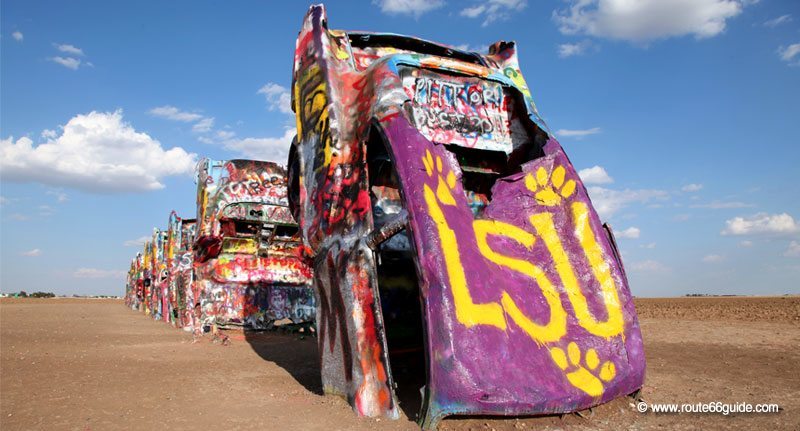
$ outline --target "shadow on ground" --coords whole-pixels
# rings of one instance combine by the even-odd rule
[[[263,359],[274,363],[283,368],[299,383],[310,392],[317,395],[323,395],[317,338],[313,336],[303,336],[296,333],[286,333],[267,331],[244,331],[244,338],[254,351]],[[400,408],[409,419],[416,420],[419,413],[421,401],[421,388],[425,383],[425,375],[423,357],[412,354],[393,355],[393,361],[392,365],[394,378],[397,385],[396,392]]]
[[[320,364],[318,352],[317,341],[315,337],[305,336],[294,334],[286,334],[273,332],[251,331],[244,331],[244,338],[254,351],[263,359],[274,363],[283,368],[299,383],[310,392],[319,395],[323,394],[320,372]]]

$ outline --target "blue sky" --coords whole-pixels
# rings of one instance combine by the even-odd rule
[[[616,230],[634,295],[671,296],[689,293],[769,294],[800,293],[800,3],[790,0],[591,0],[555,2],[540,0],[445,1],[441,0],[328,1],[330,28],[392,32],[412,35],[481,52],[496,39],[516,40],[522,69],[540,111],[580,172],[600,213]],[[121,294],[128,262],[154,226],[164,227],[172,208],[188,218],[195,215],[194,161],[201,155],[216,158],[250,157],[284,161],[294,127],[288,99],[295,39],[308,4],[303,2],[223,2],[201,1],[149,2],[48,2],[5,0],[0,15],[0,291]]]

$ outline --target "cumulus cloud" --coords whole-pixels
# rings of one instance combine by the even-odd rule
[[[580,42],[574,43],[567,43],[558,45],[558,56],[561,58],[566,58],[574,56],[579,56],[584,54],[592,45],[591,41],[585,40]]]
[[[213,128],[215,119],[212,117],[206,117],[196,123],[192,127],[192,131],[199,133],[205,133],[209,132]]]
[[[791,241],[787,249],[783,254],[784,256],[789,257],[800,257],[800,242],[796,241]]]
[[[681,189],[681,191],[690,193],[699,191],[703,188],[702,184],[693,183],[683,186]]]
[[[737,0],[574,0],[568,8],[553,12],[553,18],[563,34],[585,34],[591,36],[636,42],[644,42],[657,39],[693,35],[698,39],[716,36],[725,30],[727,20],[740,14],[746,2]]]
[[[702,260],[705,263],[718,263],[723,261],[725,257],[717,254],[710,254],[703,257]]]
[[[561,129],[556,131],[556,135],[560,137],[581,139],[587,136],[597,134],[601,132],[601,129],[598,127],[588,129],[580,130]]]
[[[70,44],[54,44],[57,50],[68,55],[79,56],[84,56],[83,50]]]
[[[783,235],[796,233],[800,231],[800,227],[791,215],[786,213],[776,214],[770,214],[761,212],[748,217],[736,217],[726,221],[726,227],[721,232],[722,235]]]
[[[174,121],[187,122],[193,122],[198,121],[204,118],[203,115],[195,113],[183,111],[176,107],[169,105],[156,107],[149,110],[148,114],[158,117]]]
[[[127,247],[140,247],[142,246],[153,237],[149,236],[143,236],[138,238],[130,240],[123,241],[123,245]]]
[[[15,142],[12,137],[0,140],[0,176],[4,181],[35,182],[62,187],[70,187],[97,193],[120,192],[139,192],[164,188],[161,179],[167,176],[193,173],[197,155],[188,153],[178,146],[165,151],[159,142],[145,133],[137,132],[130,124],[123,121],[123,114],[121,110],[113,112],[93,112],[75,116],[63,126],[61,135],[37,146],[27,137],[20,138]]]
[[[632,203],[644,203],[653,200],[668,198],[668,193],[662,190],[642,189],[635,189],[615,190],[597,186],[587,187],[588,192],[596,210],[602,218],[608,218],[620,210]]]
[[[417,17],[438,8],[442,7],[445,3],[443,0],[373,0],[373,4],[378,5],[383,13],[389,14],[406,15],[411,15]]]
[[[633,271],[642,272],[651,272],[660,273],[669,272],[670,268],[660,262],[653,260],[646,260],[644,261],[631,263],[630,267]]]
[[[50,60],[67,68],[73,70],[77,70],[81,64],[81,60],[76,58],[68,57],[55,56],[50,58]]]
[[[792,19],[791,15],[787,14],[778,17],[774,19],[764,22],[764,26],[766,26],[772,28],[776,27],[782,24],[788,23],[792,21]]]
[[[745,241],[742,241],[738,244],[742,247],[751,247],[753,246],[753,242],[748,240],[743,240]]]
[[[90,268],[79,268],[72,273],[73,277],[78,278],[98,279],[107,278],[114,278],[118,279],[126,277],[126,272],[123,270],[109,270]]]
[[[32,257],[36,257],[42,255],[42,251],[38,248],[34,248],[34,249],[20,253],[23,256]]]
[[[58,133],[54,130],[46,129],[41,132],[41,138],[46,139],[52,139],[56,138],[57,134]]]
[[[264,95],[268,105],[268,109],[271,111],[277,110],[283,113],[289,114],[293,114],[291,103],[291,96],[288,88],[282,86],[275,83],[270,82],[261,87],[256,93]]]
[[[800,43],[796,43],[790,45],[786,47],[781,46],[778,50],[778,55],[783,61],[788,63],[793,66],[800,65],[800,47]]]
[[[482,26],[487,26],[493,22],[505,20],[509,19],[514,12],[520,11],[527,6],[527,0],[487,0],[475,5],[461,10],[460,15],[469,18],[483,18]]]
[[[579,175],[584,184],[606,184],[613,183],[613,179],[606,171],[603,167],[597,165],[590,168],[583,169],[578,172]]]
[[[223,146],[227,149],[238,153],[248,158],[260,160],[274,161],[283,165],[287,163],[290,146],[292,140],[296,134],[296,128],[285,129],[284,135],[277,137],[254,138],[250,137],[241,139],[231,139],[223,142]]]
[[[58,203],[63,203],[68,201],[68,195],[60,189],[52,189],[46,191],[46,195],[51,195],[55,197]]]
[[[15,41],[19,42],[22,42],[24,39],[24,34],[19,31],[15,31],[12,33],[12,37]]]
[[[631,227],[615,233],[616,238],[629,239],[638,239],[640,236],[640,229],[635,227]]]

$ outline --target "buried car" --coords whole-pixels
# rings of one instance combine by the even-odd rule
[[[301,257],[302,249],[297,225],[289,212],[286,194],[285,168],[272,162],[245,160],[218,161],[204,159],[199,162],[197,174],[198,192],[197,198],[198,208],[194,250],[194,272],[202,313],[202,326],[207,327],[245,326],[257,329],[269,328],[277,321],[295,324],[312,324],[315,316],[314,296],[311,290],[311,269]]]
[[[289,200],[313,264],[322,377],[324,392],[344,395],[359,415],[398,417],[400,406],[424,428],[433,428],[446,415],[538,415],[579,411],[637,391],[643,386],[645,364],[642,339],[624,268],[610,227],[602,224],[575,169],[540,117],[519,67],[514,42],[497,42],[483,55],[405,36],[329,30],[323,6],[311,6],[296,43],[292,104],[297,117],[297,135],[289,154]]]
[[[178,216],[176,212],[171,211],[168,224],[167,247],[165,253],[168,264],[169,281],[170,318],[173,325],[184,328],[188,331],[192,330],[196,325],[195,303],[196,293],[193,289],[194,285],[193,264],[193,253],[192,246],[196,224],[196,219],[184,219]]]

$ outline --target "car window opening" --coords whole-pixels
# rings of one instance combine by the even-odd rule
[[[520,172],[524,164],[544,156],[543,148],[547,141],[547,134],[534,123],[526,118],[519,118],[525,133],[511,135],[513,149],[510,154],[500,151],[473,148],[456,145],[445,145],[446,149],[452,154],[460,166],[462,186],[474,218],[481,218],[486,207],[490,204],[492,197],[492,190],[497,180]]]

